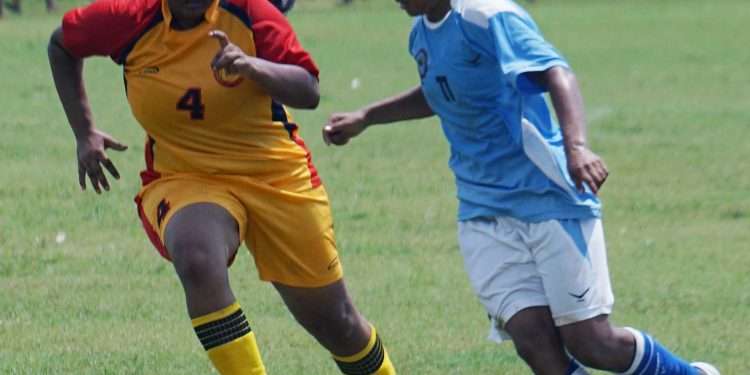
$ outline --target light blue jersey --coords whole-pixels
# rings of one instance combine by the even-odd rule
[[[530,81],[524,73],[544,71],[555,66],[567,67],[567,63],[557,50],[544,40],[539,30],[527,13],[515,3],[505,0],[451,0],[452,10],[441,22],[431,23],[423,16],[415,17],[408,48],[416,61],[424,94],[428,103],[441,120],[443,129],[451,147],[450,167],[455,174],[459,204],[458,219],[463,221],[479,217],[509,216],[532,222],[555,219],[571,219],[599,217],[600,201],[589,191],[581,196],[568,174],[560,128],[553,118],[542,87]]]

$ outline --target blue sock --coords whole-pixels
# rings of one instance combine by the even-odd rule
[[[697,369],[693,368],[689,363],[673,354],[667,349],[654,340],[650,335],[631,328],[626,328],[634,335],[636,343],[636,349],[634,359],[630,368],[623,374],[628,375],[700,375]]]

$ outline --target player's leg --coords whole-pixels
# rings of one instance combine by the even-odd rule
[[[343,271],[338,256],[327,194],[323,186],[311,187],[308,179],[295,186],[284,186],[284,190],[269,189],[267,185],[260,185],[254,180],[245,180],[240,197],[248,208],[248,227],[245,242],[252,253],[261,279],[273,282],[289,309],[302,326],[332,353],[341,370],[346,374],[396,374],[375,330],[356,310],[347,292],[343,279]]]
[[[534,255],[550,303],[551,313],[564,344],[569,353],[586,366],[608,371],[642,375],[660,374],[679,375],[689,375],[700,374],[685,361],[675,356],[647,335],[637,331],[612,326],[608,319],[614,299],[610,284],[602,225],[599,219],[580,220],[554,220],[532,225],[533,241],[538,244]]]
[[[568,350],[580,361],[588,366],[599,369],[626,374],[651,375],[661,374],[676,375],[701,375],[701,373],[687,362],[672,353],[647,334],[630,328],[623,328],[612,326],[605,314],[588,320],[560,327],[561,334]]]
[[[164,236],[165,244],[185,293],[188,312],[197,335],[215,366],[221,374],[265,374],[253,332],[230,287],[227,268],[227,264],[236,252],[240,242],[238,225],[233,216],[222,206],[212,203],[195,203],[178,210],[171,218],[167,224]]]
[[[332,353],[337,364],[342,373],[350,375],[364,375],[368,374],[385,375],[396,374],[384,347],[373,326],[357,312],[346,289],[344,281],[341,279],[325,286],[312,288],[295,287],[277,283],[273,283],[287,306],[299,323],[323,346]]]
[[[513,340],[518,354],[536,374],[562,375],[567,374],[586,374],[585,370],[569,358],[564,349],[561,340],[549,313],[548,304],[541,278],[536,269],[531,250],[524,241],[526,224],[511,218],[499,217],[458,222],[458,238],[465,267],[472,287],[491,319],[490,339],[499,342],[509,338]]]
[[[178,210],[169,221],[165,233],[165,244],[172,259],[172,263],[185,291],[188,313],[192,319],[218,310],[233,304],[235,298],[230,288],[227,269],[228,260],[236,251],[239,245],[239,235],[236,222],[230,213],[222,207],[212,203],[195,203]]]
[[[580,366],[570,359],[565,351],[562,341],[551,317],[549,307],[545,306],[525,308],[517,313],[505,324],[504,330],[511,336],[517,353],[529,366],[535,374],[576,374],[575,370]]]
[[[135,199],[144,228],[154,246],[164,258],[172,262],[184,289],[188,311],[197,335],[210,358],[221,374],[264,374],[263,365],[259,356],[253,333],[229,286],[227,269],[245,232],[247,218],[243,207],[229,191],[228,187],[217,178],[205,179],[195,176],[174,175],[157,179],[144,186]]]

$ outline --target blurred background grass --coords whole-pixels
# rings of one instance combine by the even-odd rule
[[[617,300],[613,321],[647,330],[684,357],[715,362],[728,375],[748,373],[750,290],[747,283],[750,266],[750,136],[750,76],[745,69],[750,61],[750,2],[742,0],[698,1],[539,0],[525,5],[545,34],[571,62],[581,84],[589,118],[590,144],[607,161],[612,173],[602,193],[611,272]],[[47,15],[42,2],[25,1],[23,15],[7,14],[0,21],[0,356],[0,374],[200,374],[212,371],[185,315],[182,291],[170,265],[159,258],[142,232],[132,199],[139,186],[144,134],[129,113],[122,86],[121,68],[101,57],[87,60],[85,74],[97,125],[131,147],[126,153],[111,155],[124,177],[100,198],[77,189],[75,144],[52,84],[46,54],[46,41],[62,14]],[[339,245],[349,287],[359,308],[378,328],[401,374],[528,374],[509,343],[499,347],[485,340],[487,321],[466,280],[455,240],[455,195],[452,176],[447,167],[448,148],[435,119],[372,129],[343,148],[325,148],[318,134],[328,114],[352,109],[419,84],[414,64],[406,50],[410,19],[391,1],[355,0],[354,6],[340,7],[335,0],[300,0],[288,17],[321,69],[322,102],[317,111],[293,111],[331,197]],[[336,368],[327,353],[295,323],[271,287],[258,281],[251,257],[243,250],[231,270],[233,286],[250,319],[270,374],[336,374]],[[86,2],[62,0],[61,11]]]

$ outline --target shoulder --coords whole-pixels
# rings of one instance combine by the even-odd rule
[[[98,0],[88,5],[72,9],[72,10],[65,14],[64,19],[71,21],[80,20],[86,17],[86,20],[95,21],[104,19],[109,20],[116,20],[137,22],[153,15],[158,9],[159,11],[162,3],[158,0]]]
[[[72,9],[64,15],[62,25],[65,47],[79,57],[86,57],[92,55],[109,55],[114,58],[131,40],[135,38],[153,22],[157,19],[161,20],[161,0],[98,0],[88,5]]]
[[[464,21],[486,29],[489,25],[489,20],[501,14],[509,13],[524,18],[528,17],[527,13],[519,5],[512,1],[508,0],[451,0],[451,5],[454,11],[459,14]]]

